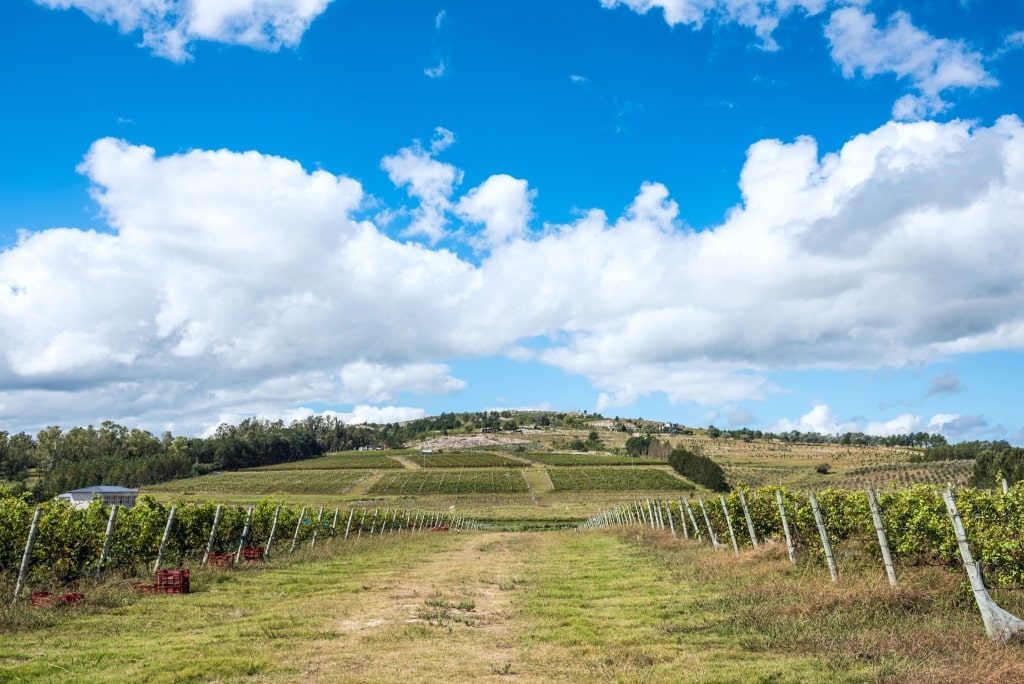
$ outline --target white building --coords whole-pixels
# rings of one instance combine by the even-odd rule
[[[68,501],[76,508],[86,508],[96,497],[108,504],[116,504],[124,506],[134,506],[140,490],[114,486],[99,485],[72,490],[61,494],[54,498]]]

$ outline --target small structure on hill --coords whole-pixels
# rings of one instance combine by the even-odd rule
[[[117,486],[100,485],[77,489],[62,493],[55,498],[69,501],[76,508],[86,508],[96,497],[107,504],[115,504],[129,507],[135,505],[139,490]]]

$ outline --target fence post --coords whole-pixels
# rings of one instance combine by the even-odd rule
[[[679,507],[679,513],[681,521],[681,525],[685,539],[689,539],[690,537],[687,525],[682,499],[679,499],[677,503]]]
[[[816,523],[821,539],[831,577],[833,582],[838,582],[837,568],[829,539],[818,503],[816,496],[812,491],[809,497],[810,502]]]
[[[298,519],[295,531],[293,537],[293,541],[291,545],[290,552],[294,552],[297,543],[300,530],[303,523],[304,518],[306,510],[305,505],[301,510]]]
[[[726,502],[724,496],[720,496],[721,503],[725,519],[729,533],[732,545],[734,549],[735,555],[739,556],[739,550]]]
[[[280,510],[281,506],[276,506],[271,528],[264,551],[264,557],[269,559],[272,543],[274,541],[276,530],[278,525]]]
[[[205,567],[207,564],[215,542],[217,532],[223,511],[223,505],[218,505],[215,511],[214,519],[211,526],[211,530],[207,546],[201,561],[201,567]]]
[[[870,486],[867,486],[866,491],[874,525],[878,539],[888,580],[893,589],[897,587],[897,582],[891,552],[881,516],[881,511],[874,492]]]
[[[38,530],[42,512],[41,507],[37,507],[31,524],[17,580],[13,600],[17,601],[24,587],[33,549],[38,535]]]
[[[740,501],[747,525],[752,545],[755,549],[758,547],[758,542],[749,508],[743,491],[740,490],[739,495]]]
[[[999,607],[990,596],[984,584],[979,565],[973,560],[963,522],[956,505],[952,490],[947,488],[942,495],[952,522],[959,549],[987,634],[990,639],[1006,643],[1024,629],[1024,621]]]
[[[250,535],[251,529],[251,523],[254,511],[253,507],[249,507],[242,534],[233,562],[234,564],[238,564],[242,556],[243,550]]]
[[[159,547],[157,557],[154,566],[154,574],[158,572],[161,565],[175,517],[176,511],[176,506],[172,506],[170,510],[161,543]]]
[[[787,553],[790,561],[794,564],[796,563],[795,551],[789,526],[781,491],[776,490],[776,497],[787,547]]]

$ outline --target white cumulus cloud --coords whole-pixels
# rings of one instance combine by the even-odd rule
[[[949,106],[942,96],[951,89],[990,87],[998,84],[985,68],[983,56],[963,42],[935,37],[914,25],[909,14],[902,11],[894,12],[884,27],[878,28],[876,16],[858,7],[843,7],[832,13],[825,27],[825,34],[830,43],[833,58],[848,79],[858,73],[868,78],[881,74],[891,74],[908,81],[916,92],[899,98],[892,112],[897,119],[909,120],[920,119],[944,110]]]
[[[190,44],[200,40],[271,50],[298,45],[309,26],[326,8],[332,0],[34,0],[40,5],[56,9],[78,8],[95,21],[116,25],[123,34],[141,31],[143,45],[158,55],[176,61],[188,60]]]
[[[13,425],[38,425],[58,414],[75,423],[110,418],[148,425],[205,428],[213,415],[272,415],[317,403],[389,404],[405,391],[425,395],[459,392],[465,381],[453,377],[446,360],[504,355],[554,366],[590,381],[600,408],[624,406],[653,393],[710,407],[763,398],[783,389],[768,374],[780,370],[904,367],[971,352],[1024,349],[1024,123],[1009,116],[986,128],[962,121],[889,123],[823,153],[812,138],[759,141],[750,147],[739,181],[742,199],[722,224],[699,232],[688,229],[666,186],[647,182],[616,219],[594,208],[569,223],[527,232],[523,223],[532,212],[528,182],[497,174],[459,198],[455,188],[462,171],[433,159],[455,136],[441,128],[428,146],[416,144],[385,160],[389,176],[458,229],[443,232],[453,240],[488,240],[489,250],[464,256],[415,241],[398,242],[370,221],[354,218],[367,203],[361,184],[343,175],[306,169],[294,161],[252,151],[198,150],[162,156],[150,148],[110,138],[96,141],[80,164],[111,233],[58,228],[26,234],[0,254],[0,403]],[[819,407],[793,425],[840,430],[844,425]]]

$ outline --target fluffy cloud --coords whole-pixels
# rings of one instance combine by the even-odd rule
[[[571,223],[524,231],[530,195],[526,182],[498,175],[459,197],[455,187],[462,171],[434,166],[433,156],[454,138],[442,128],[428,150],[417,144],[386,160],[385,169],[417,199],[432,198],[446,220],[482,221],[485,229],[445,231],[452,239],[487,240],[491,249],[475,259],[413,241],[397,242],[371,222],[353,218],[367,202],[360,184],[346,176],[307,171],[294,161],[252,152],[196,151],[160,157],[152,149],[106,138],[93,144],[81,166],[112,233],[61,228],[27,234],[0,255],[0,410],[19,424],[33,424],[33,414],[116,418],[149,425],[196,426],[199,416],[273,414],[316,403],[389,404],[403,392],[444,395],[464,388],[443,361],[501,354],[545,363],[590,380],[601,408],[623,406],[652,393],[713,406],[760,398],[780,390],[766,375],[780,369],[837,369],[895,367],[934,361],[955,353],[1024,347],[1024,137],[1024,123],[1009,116],[986,128],[963,122],[889,123],[823,155],[810,138],[761,141],[750,147],[740,181],[743,200],[720,226],[697,233],[687,228],[663,184],[646,183],[620,218],[592,209]],[[836,432],[845,424],[818,406],[791,428]]]
[[[901,97],[894,106],[893,113],[896,118],[907,120],[919,119],[945,110],[949,105],[942,97],[946,91],[957,88],[993,87],[997,82],[985,69],[983,56],[962,42],[937,38],[916,27],[907,13],[896,11],[883,28],[876,28],[876,16],[858,7],[844,7],[833,12],[825,28],[825,34],[831,44],[832,56],[848,79],[859,71],[866,79],[881,74],[893,74],[899,78],[908,80],[917,93]]]
[[[752,29],[761,40],[764,48],[773,49],[778,48],[771,36],[781,19],[798,8],[811,15],[824,11],[828,0],[617,0],[600,0],[602,7],[611,8],[622,5],[642,15],[654,9],[660,10],[669,25],[689,25],[699,30],[710,19],[734,23]]]
[[[801,432],[813,432],[824,435],[832,435],[858,431],[857,423],[851,421],[841,422],[826,404],[817,404],[806,414],[795,421],[784,419],[769,427],[767,431],[776,433],[789,432],[795,430]]]
[[[772,36],[781,19],[798,11],[810,16],[824,12],[828,7],[839,5],[827,19],[823,30],[830,44],[832,57],[848,79],[858,74],[868,79],[881,74],[892,74],[908,82],[913,92],[902,97],[893,106],[893,116],[900,120],[917,120],[946,110],[949,106],[944,94],[953,89],[992,87],[998,84],[984,67],[985,57],[962,41],[938,38],[915,26],[909,14],[903,11],[893,12],[886,25],[879,28],[875,14],[864,11],[864,0],[837,2],[819,0],[598,0],[605,9],[623,6],[640,14],[659,9],[670,26],[687,25],[700,30],[708,20],[736,24],[752,29],[766,51],[780,48]],[[1006,38],[1002,52],[1024,45],[1023,32],[1016,32]]]
[[[480,186],[469,191],[456,205],[455,212],[466,222],[484,225],[484,231],[476,240],[479,247],[486,248],[493,247],[521,237],[526,233],[528,222],[532,214],[532,199],[535,193],[529,189],[526,181],[502,174],[490,177]]]
[[[463,173],[452,165],[438,161],[434,157],[455,142],[453,132],[440,127],[436,129],[429,149],[425,149],[417,139],[411,146],[401,149],[397,154],[385,157],[380,164],[396,187],[405,187],[410,197],[418,200],[419,205],[414,213],[412,223],[405,229],[405,234],[411,236],[424,235],[434,243],[444,236],[448,221],[445,213],[451,209],[450,199],[455,187],[462,181]]]
[[[381,364],[374,364],[360,361],[346,365],[340,372],[342,387],[339,399],[342,403],[355,403],[369,401],[378,403],[391,401],[400,391],[429,395],[450,394],[464,389],[466,385],[464,381],[450,376],[448,367],[442,364],[434,364],[426,363],[392,367]]]
[[[122,33],[142,32],[143,44],[159,55],[175,61],[183,61],[189,58],[189,45],[195,41],[203,40],[270,50],[297,46],[312,21],[324,11],[331,0],[35,0],[37,4],[56,9],[78,8],[94,20],[116,25]]]

